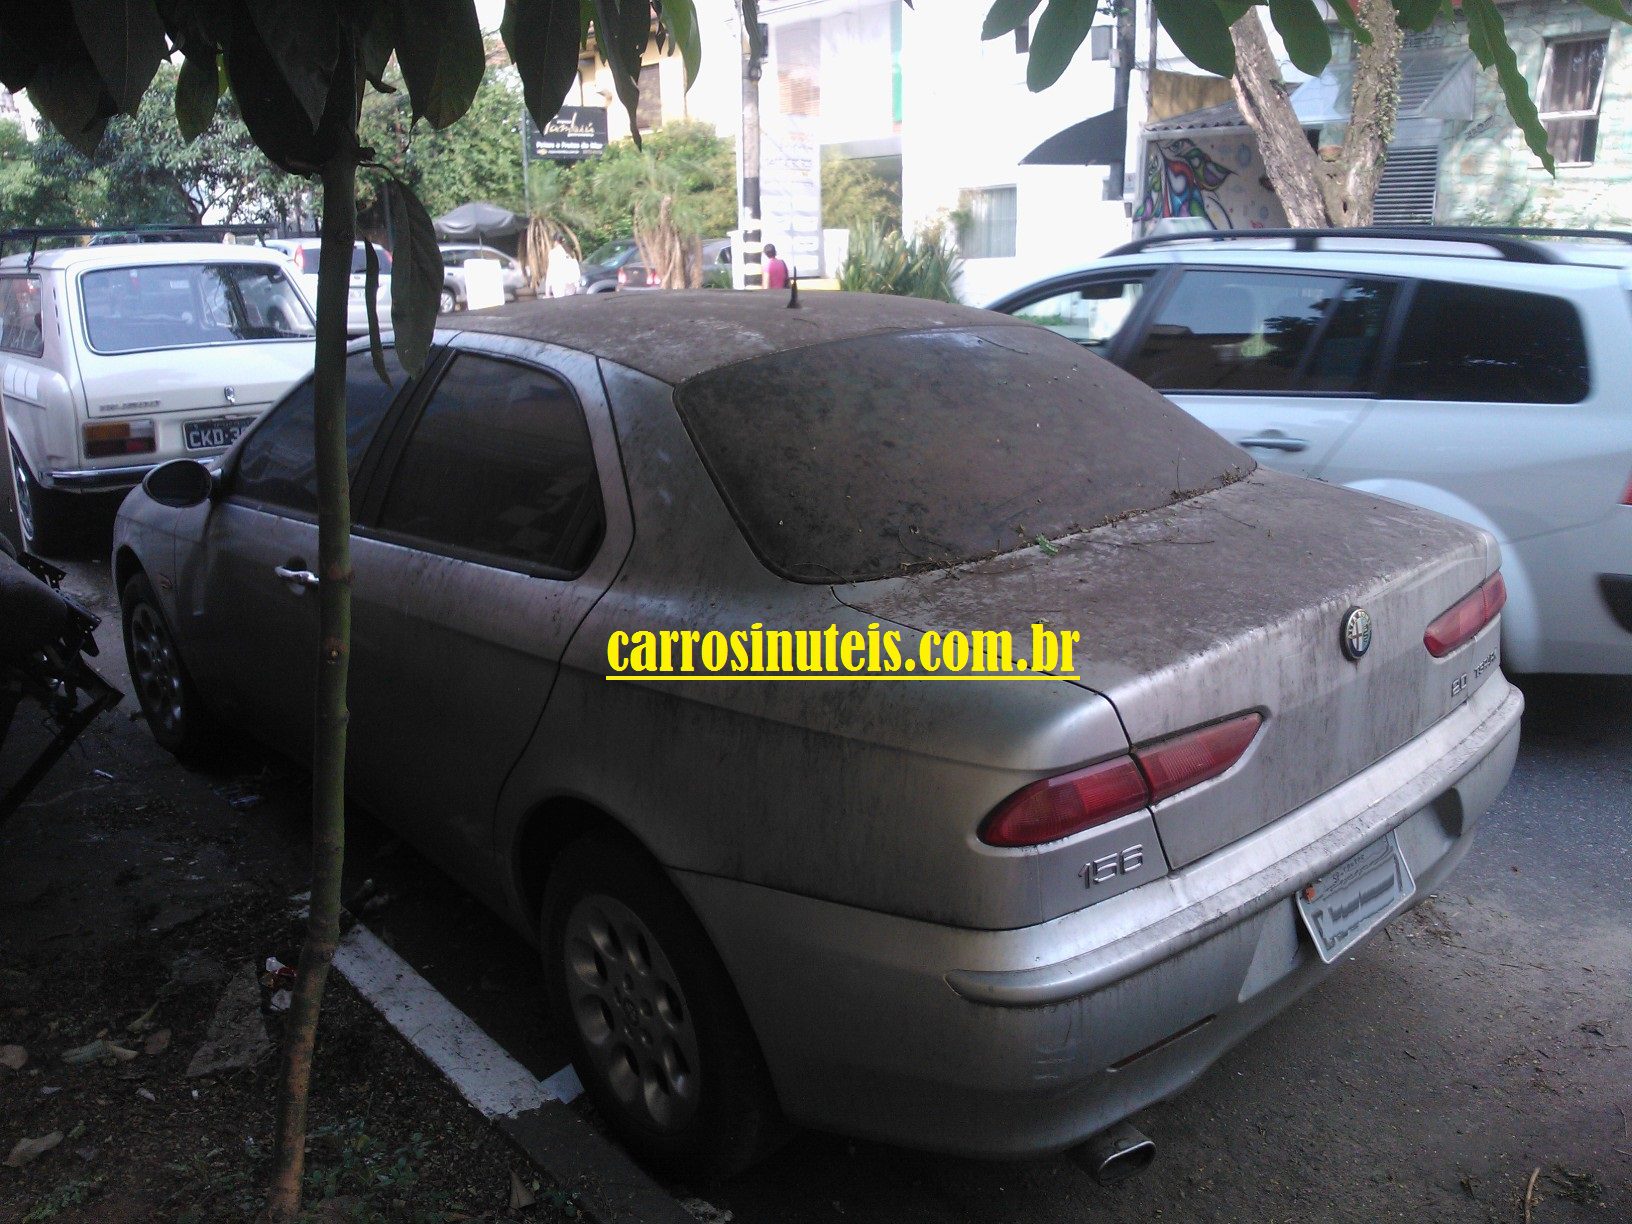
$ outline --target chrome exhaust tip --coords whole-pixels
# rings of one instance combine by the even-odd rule
[[[1154,1142],[1126,1121],[1099,1133],[1069,1151],[1069,1157],[1102,1185],[1109,1185],[1129,1179],[1148,1168],[1155,1160],[1156,1150]]]

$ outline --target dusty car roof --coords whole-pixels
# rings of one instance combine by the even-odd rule
[[[1017,319],[967,307],[917,299],[821,291],[801,292],[799,309],[788,309],[788,294],[782,291],[738,292],[695,290],[584,295],[516,303],[461,320],[459,330],[528,338],[594,354],[677,385],[709,370],[777,352],[884,333],[1027,324]]]
[[[32,263],[35,268],[62,268],[84,266],[124,266],[158,264],[237,262],[270,262],[283,264],[287,258],[282,251],[250,243],[188,242],[133,242],[43,250],[33,255]],[[19,251],[0,260],[0,266],[11,268],[28,265],[31,257],[27,251]]]

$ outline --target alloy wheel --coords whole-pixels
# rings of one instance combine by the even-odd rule
[[[572,1015],[596,1070],[619,1103],[646,1126],[665,1134],[679,1132],[696,1116],[700,1095],[698,1040],[692,1014],[671,962],[644,921],[620,901],[600,893],[581,897],[565,923],[563,950],[566,987]]]
[[[180,735],[184,714],[184,692],[181,668],[171,638],[156,609],[146,602],[138,602],[130,614],[131,672],[143,710],[169,735]]]

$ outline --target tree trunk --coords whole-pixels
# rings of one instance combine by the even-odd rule
[[[346,692],[349,664],[352,577],[345,393],[348,297],[356,222],[354,141],[322,167],[323,209],[319,271],[314,390],[318,524],[320,645],[313,767],[312,887],[307,930],[298,965],[298,978],[284,1026],[282,1084],[278,1102],[275,1160],[268,1212],[275,1221],[291,1221],[300,1213],[308,1094],[323,987],[338,940],[344,843],[344,771],[348,718]]]
[[[1359,0],[1357,16],[1373,37],[1370,46],[1356,45],[1350,119],[1337,161],[1323,162],[1323,190],[1330,224],[1341,226],[1368,226],[1372,223],[1374,200],[1396,124],[1399,92],[1400,58],[1404,39],[1391,0]]]
[[[1269,181],[1293,227],[1370,226],[1374,199],[1395,127],[1403,36],[1391,0],[1358,0],[1357,16],[1373,37],[1370,46],[1356,44],[1350,118],[1341,147],[1330,157],[1312,149],[1295,112],[1255,6],[1230,28],[1237,55],[1237,72],[1232,83],[1237,102],[1257,139]]]
[[[1328,224],[1324,196],[1319,182],[1318,155],[1310,145],[1292,106],[1255,6],[1250,8],[1230,27],[1238,68],[1231,82],[1240,110],[1257,139],[1266,174],[1293,227],[1319,227]]]

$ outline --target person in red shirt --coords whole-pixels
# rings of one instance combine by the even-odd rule
[[[787,263],[777,256],[777,249],[774,243],[766,243],[763,249],[764,257],[764,284],[767,289],[787,288],[789,281],[789,271]]]

